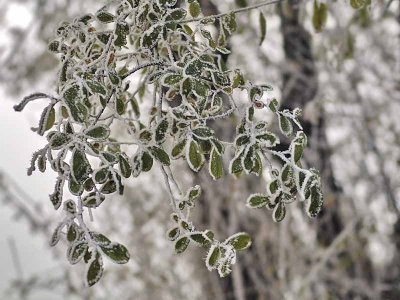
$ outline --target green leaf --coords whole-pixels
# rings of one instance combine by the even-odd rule
[[[230,165],[229,172],[233,175],[237,177],[243,172],[242,157],[242,155],[240,155],[236,157],[231,160]]]
[[[190,16],[194,18],[196,18],[200,15],[201,11],[201,7],[198,1],[196,0],[195,0],[190,3],[189,4],[189,8],[188,8]]]
[[[322,207],[323,203],[323,196],[320,187],[316,184],[311,186],[310,191],[310,195],[308,199],[306,199],[307,211],[307,212],[310,217],[316,217],[319,213]]]
[[[231,34],[236,31],[237,27],[236,18],[235,12],[234,14],[233,12],[223,17],[222,21],[225,29],[229,34]]]
[[[269,198],[267,195],[263,194],[253,194],[252,196],[251,194],[247,200],[247,206],[251,208],[261,208],[266,206],[269,202]]]
[[[275,99],[276,98],[272,99],[268,105],[268,106],[272,112],[275,112],[273,113],[277,112],[279,104],[277,100]]]
[[[55,109],[52,107],[51,107],[47,117],[47,120],[45,126],[45,131],[46,131],[52,128],[55,122]]]
[[[212,245],[209,250],[208,255],[207,253],[206,264],[207,268],[211,271],[217,267],[219,259],[221,258],[221,249],[220,247],[216,245]]]
[[[257,135],[256,138],[257,139],[265,146],[268,147],[272,147],[276,146],[279,142],[279,141],[278,137],[274,134],[269,132],[259,135]]]
[[[206,126],[199,126],[192,130],[192,132],[196,137],[200,139],[207,140],[214,136],[214,131],[208,127]]]
[[[146,31],[144,33],[142,36],[142,41],[141,43],[143,47],[148,48],[153,48],[157,43],[162,30],[162,26],[160,25],[155,25],[151,27]]]
[[[111,194],[115,192],[116,192],[117,187],[115,182],[114,180],[110,180],[104,184],[103,185],[100,190],[101,193],[106,194]]]
[[[178,238],[180,234],[180,230],[179,227],[175,227],[173,228],[169,230],[168,229],[167,236],[168,240],[173,241],[174,241]]]
[[[166,134],[169,128],[169,123],[167,118],[163,118],[157,125],[155,132],[155,140],[158,144],[162,144],[165,140],[166,138]]]
[[[150,171],[153,165],[153,159],[151,155],[147,152],[146,151],[142,153],[142,170],[143,172],[147,172]]]
[[[190,242],[190,239],[187,237],[182,237],[178,239],[175,244],[175,252],[178,254],[183,253],[187,248]]]
[[[114,15],[111,14],[111,13],[104,11],[99,11],[96,15],[96,17],[100,22],[105,23],[110,23],[114,21],[115,19]]]
[[[223,164],[222,157],[218,152],[214,146],[213,148],[210,156],[209,169],[210,174],[214,180],[216,180],[222,177],[223,173]]]
[[[120,153],[118,156],[119,162],[119,166],[121,173],[122,176],[126,178],[129,178],[132,172],[132,168],[130,164],[129,160],[126,154],[124,153]]]
[[[188,195],[188,200],[192,201],[198,198],[201,194],[201,187],[198,185],[195,186],[189,189],[187,193]]]
[[[246,134],[242,134],[238,135],[235,139],[235,142],[234,142],[237,147],[247,144],[250,142],[250,137]]]
[[[108,126],[104,125],[98,125],[91,127],[86,130],[85,133],[86,136],[92,139],[102,141],[100,140],[104,140],[108,138],[110,134],[110,129]]]
[[[70,174],[68,182],[68,186],[69,190],[72,194],[76,196],[80,196],[83,192],[84,189],[83,184],[84,183],[79,183],[73,178],[72,174]]]
[[[61,222],[55,229],[53,233],[49,242],[49,245],[52,247],[56,245],[59,242],[61,234],[61,231],[65,225],[65,223]]]
[[[80,261],[82,260],[82,259],[85,255],[88,249],[88,245],[87,243],[82,241],[77,241],[79,242],[72,243],[69,247],[67,251],[67,256],[68,260],[72,265],[76,264]]]
[[[176,21],[178,22],[184,19],[185,18],[187,13],[185,9],[181,8],[177,8],[169,11],[166,17],[166,21]]]
[[[49,51],[53,52],[54,53],[58,53],[59,51],[60,42],[56,40],[51,42],[50,42],[48,46]]]
[[[288,117],[279,114],[279,124],[281,132],[285,135],[289,137],[292,134],[293,130],[293,126]]]
[[[351,6],[355,9],[360,9],[367,5],[367,4],[371,4],[371,0],[350,0],[350,2]]]
[[[241,232],[242,233],[237,233],[228,238],[225,242],[225,244],[229,244],[233,246],[235,250],[239,251],[247,249],[251,244],[251,238],[247,233]]]
[[[96,183],[100,184],[104,183],[107,179],[109,175],[109,171],[108,167],[104,167],[99,169],[98,169],[94,171],[92,177]]]
[[[113,262],[119,264],[124,264],[128,262],[130,258],[130,255],[126,247],[121,244],[117,243],[112,243],[106,246],[101,246],[101,249],[104,254]]]
[[[326,24],[327,18],[327,12],[328,14],[327,5],[324,3],[320,3],[319,6],[317,0],[314,0],[314,7],[312,20],[314,28],[316,32],[322,32]],[[351,1],[354,2],[353,0]]]
[[[284,203],[283,202],[279,202],[275,207],[273,211],[273,220],[276,222],[281,222],[284,218],[286,214],[286,208]]]
[[[191,140],[189,144],[189,147],[187,147],[187,154],[186,156],[189,166],[193,171],[198,172],[201,168],[204,163],[204,157],[202,153],[199,145],[196,141],[192,140]]]
[[[89,81],[89,80],[85,82],[93,94],[100,94],[104,96],[107,94],[107,90],[105,86],[101,83],[96,81]]]
[[[259,17],[260,35],[260,41],[259,45],[263,45],[262,44],[265,39],[266,33],[266,20],[264,15],[260,10]]]
[[[115,103],[115,107],[116,111],[119,115],[123,115],[125,113],[126,107],[126,103],[125,103],[123,98],[121,97],[117,97]]]
[[[294,142],[292,146],[292,158],[295,163],[297,163],[301,158],[303,154],[303,150],[304,150],[303,144],[302,144],[298,142]]]
[[[86,282],[88,286],[92,286],[98,282],[101,278],[103,273],[103,262],[101,257],[98,253],[95,258],[90,260],[88,264],[88,266],[86,274]]]
[[[177,159],[182,156],[183,150],[185,149],[186,143],[187,142],[186,139],[181,140],[179,143],[174,146],[171,152],[171,155],[173,159]]]
[[[165,86],[169,87],[173,87],[180,84],[180,82],[183,80],[183,76],[179,74],[175,74],[167,73],[167,74],[163,76],[162,80],[162,84]]]
[[[106,246],[111,244],[110,238],[109,240],[105,235],[104,235],[98,232],[92,231],[90,233],[91,240],[92,239],[97,245],[102,246]]]
[[[128,35],[129,31],[129,24],[124,21],[119,21],[116,25],[115,30],[115,34],[117,37],[114,41],[114,45],[118,47],[121,47],[126,45],[127,44],[127,40],[126,36]]]
[[[62,148],[68,144],[72,139],[70,136],[64,133],[60,133],[58,132],[51,136],[49,143],[50,148],[53,150],[58,150]]]
[[[170,165],[170,157],[162,148],[155,146],[149,148],[151,155],[157,160],[163,164],[163,165],[168,166]]]
[[[211,231],[206,231],[204,232],[194,232],[190,234],[190,239],[196,243],[201,246],[205,246],[209,245],[212,241],[213,240],[209,237],[214,235],[213,234]],[[210,234],[211,232],[211,236]]]
[[[76,148],[73,150],[71,163],[72,169],[72,175],[76,182],[80,184],[84,182],[89,176],[89,175],[92,171],[90,164],[84,152]]]

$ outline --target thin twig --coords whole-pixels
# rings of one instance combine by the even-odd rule
[[[184,20],[176,23],[182,24],[194,22],[206,21],[207,20],[218,19],[233,13],[234,14],[245,12],[262,7],[278,3],[284,0],[268,0],[270,1],[265,1],[254,5],[229,11],[224,13],[213,15],[205,17],[196,18]],[[174,22],[175,23],[177,22],[175,21],[166,21],[165,24]]]

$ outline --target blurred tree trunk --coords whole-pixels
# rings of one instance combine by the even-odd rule
[[[289,235],[287,244],[295,243],[289,240],[295,236],[287,224],[283,223],[278,226],[274,225],[267,211],[252,214],[247,211],[250,215],[250,219],[243,218],[244,201],[250,193],[261,192],[266,188],[263,180],[254,176],[250,176],[245,180],[239,182],[231,177],[226,178],[217,184],[213,183],[206,172],[201,172],[195,180],[207,187],[200,202],[201,207],[198,218],[204,227],[211,228],[220,236],[225,236],[240,231],[247,231],[254,237],[252,249],[244,256],[240,256],[231,277],[220,279],[215,272],[210,276],[204,276],[205,280],[204,285],[210,299],[218,299],[225,300],[282,299],[287,288],[286,270],[282,261],[281,245],[275,246],[271,242],[282,237],[282,232]],[[282,74],[283,84],[282,88],[283,96],[282,104],[283,108],[293,109],[297,107],[304,108],[311,104],[318,90],[318,76],[312,51],[312,39],[299,20],[299,1],[290,1],[278,6],[286,60],[289,70]],[[320,113],[314,118],[303,118],[304,132],[310,137],[311,151],[306,152],[305,163],[320,170],[324,185],[325,205],[315,229],[320,246],[327,247],[332,244],[343,229],[344,220],[339,209],[339,202],[342,190],[335,180],[330,159],[331,155],[327,141],[325,119],[321,108]],[[351,253],[344,253],[343,256],[350,260],[352,267],[347,271],[351,273],[357,273],[357,277],[366,277],[366,282],[372,281],[371,263],[367,256],[359,257],[360,262],[355,264]],[[206,15],[218,14],[217,7],[208,0],[200,1]],[[225,126],[215,129],[218,135],[229,140],[234,133],[226,130],[234,126]],[[350,293],[345,296],[355,297],[358,293]],[[356,248],[360,249],[364,245],[356,243]],[[338,298],[345,295],[331,293]],[[231,124],[234,119],[225,121]],[[329,286],[332,280],[326,279]]]

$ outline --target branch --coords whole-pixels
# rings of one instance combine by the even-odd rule
[[[196,22],[215,19],[221,18],[230,14],[236,14],[249,11],[255,9],[266,6],[278,3],[284,0],[268,0],[270,1],[265,1],[258,4],[234,10],[219,14],[209,16],[205,17],[189,19],[178,22],[177,23],[179,24],[183,24],[187,23]],[[174,22],[175,24],[176,22],[175,21],[167,21],[166,24]]]

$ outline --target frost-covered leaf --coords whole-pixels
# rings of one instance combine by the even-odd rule
[[[237,28],[236,17],[235,13],[231,13],[222,18],[222,22],[225,29],[229,34],[231,34],[236,31]]]
[[[279,123],[280,129],[283,134],[287,136],[289,136],[292,134],[293,130],[293,126],[291,122],[287,117],[280,114],[279,115]]]
[[[169,11],[168,12],[165,19],[167,21],[176,21],[178,22],[184,19],[185,18],[187,13],[185,9],[181,8],[176,8]]]
[[[169,128],[169,122],[167,118],[163,118],[157,125],[157,126],[155,130],[155,140],[158,144],[162,144],[165,140],[166,138],[166,134]]]
[[[221,257],[221,250],[220,246],[216,245],[212,245],[209,250],[206,259],[206,266],[209,271],[213,270],[213,269],[217,268],[218,263]]]
[[[49,145],[52,150],[58,150],[62,148],[68,144],[72,139],[70,136],[64,133],[57,132],[52,135],[49,142]]]
[[[214,135],[214,131],[208,127],[206,126],[199,126],[192,130],[192,132],[196,137],[200,139],[207,140],[213,137]]]
[[[104,11],[99,11],[96,15],[96,17],[100,22],[105,23],[110,23],[114,21],[115,20],[115,16],[108,12]]]
[[[188,10],[191,17],[196,18],[200,15],[201,11],[201,7],[198,1],[196,0],[192,1],[189,4]]]
[[[101,246],[101,249],[104,254],[113,262],[119,264],[124,264],[128,262],[130,258],[130,255],[126,247],[121,244],[117,243],[112,243],[110,244],[105,246]]]
[[[149,147],[149,150],[151,154],[155,159],[163,164],[163,165],[168,166],[170,165],[170,159],[169,155],[160,147],[154,146],[153,147]]]
[[[236,156],[231,160],[229,168],[229,172],[233,175],[237,177],[243,172],[242,157],[242,155],[238,155],[240,156]]]
[[[182,237],[178,239],[175,244],[175,252],[178,254],[183,253],[187,248],[190,242],[190,239],[187,237]]]
[[[183,79],[183,76],[179,74],[174,74],[168,73],[162,77],[162,84],[165,86],[169,87],[173,87],[178,85],[178,87],[180,83]]]
[[[188,190],[188,198],[191,202],[192,201],[198,198],[201,194],[201,187],[198,185],[197,185],[193,187]]]
[[[167,235],[168,240],[173,241],[174,241],[178,238],[180,234],[180,230],[179,227],[175,227],[168,230]]]
[[[171,152],[171,155],[173,159],[177,159],[182,156],[183,153],[186,146],[187,141],[188,140],[184,139],[183,140],[177,143],[173,148]]]
[[[102,184],[103,183],[106,181],[109,175],[109,171],[108,167],[104,167],[94,170],[92,177],[96,183]]]
[[[54,246],[59,242],[61,235],[61,231],[65,225],[64,223],[60,223],[55,229],[51,237],[50,242],[49,241],[50,246]]]
[[[56,210],[59,208],[62,203],[63,188],[64,184],[64,179],[63,179],[59,177],[56,182],[53,194],[49,195],[49,197],[53,205]]]
[[[195,141],[193,140],[192,139],[187,147],[187,151],[186,158],[188,162],[189,166],[193,171],[197,172],[200,170],[204,163],[204,156],[201,151],[199,144]]]
[[[107,94],[107,90],[105,86],[101,83],[97,81],[91,80],[86,81],[86,83],[93,94],[100,94],[104,96]]]
[[[213,233],[210,231],[206,231],[204,232],[194,232],[190,234],[190,239],[194,242],[201,246],[206,246],[210,244],[213,240]]]
[[[142,41],[141,43],[143,47],[148,48],[153,48],[157,43],[159,39],[159,37],[162,31],[162,26],[157,24],[151,27],[146,31],[144,33],[142,36]]]
[[[273,211],[273,219],[275,222],[279,222],[283,220],[286,214],[286,207],[284,203],[283,202],[279,202],[275,207]]]
[[[320,187],[316,184],[314,184],[310,189],[310,195],[306,200],[306,208],[307,212],[310,217],[316,217],[319,213],[322,207],[323,203],[323,196]]]
[[[251,208],[260,208],[264,207],[269,203],[269,199],[268,195],[262,194],[253,194],[252,196],[251,194],[247,200],[247,206]]]
[[[82,241],[71,243],[67,251],[67,256],[68,260],[72,265],[76,264],[85,256],[86,252],[88,249],[88,245],[86,242]]]
[[[110,129],[108,126],[104,125],[97,125],[95,126],[89,127],[89,128],[85,130],[85,135],[90,138],[96,140],[104,140],[108,138],[110,134]]]
[[[83,183],[89,176],[89,175],[92,171],[90,164],[84,152],[76,148],[73,150],[71,162],[72,170],[72,175],[75,180],[79,183]]]
[[[229,237],[224,243],[227,244],[232,245],[235,250],[240,251],[247,249],[251,244],[252,243],[251,238],[247,233],[241,232],[239,233],[237,233]]]
[[[222,157],[218,152],[214,146],[213,148],[210,157],[209,166],[209,170],[210,174],[214,180],[216,180],[222,177],[223,173],[223,164]]]
[[[144,151],[142,155],[142,170],[143,172],[147,172],[150,171],[153,165],[153,159],[151,155],[146,151]]]
[[[132,170],[129,160],[126,154],[124,153],[120,153],[118,156],[119,163],[119,167],[121,172],[121,175],[126,178],[129,178],[131,174]]]
[[[106,194],[111,194],[117,191],[117,186],[114,180],[110,180],[104,184],[103,185],[100,190],[101,193]]]
[[[256,136],[256,140],[257,138],[264,146],[269,147],[274,147],[279,143],[279,139],[278,138],[275,134],[269,132],[259,135]]]
[[[128,35],[129,31],[129,24],[124,21],[118,21],[115,28],[115,34],[117,37],[114,41],[114,45],[120,47],[124,46],[127,44],[127,40],[126,36]]]
[[[103,273],[103,262],[101,257],[98,253],[96,256],[91,259],[88,263],[86,273],[86,282],[88,286],[92,286],[98,282],[101,278]]]
[[[268,105],[268,106],[272,112],[275,112],[273,113],[277,112],[279,105],[278,101],[274,98],[275,99],[272,99]]]
[[[110,238],[109,240],[105,235],[104,235],[98,232],[92,231],[90,233],[91,240],[92,239],[97,245],[102,246],[106,246],[111,244]]]
[[[303,144],[302,144],[298,142],[294,142],[292,145],[292,158],[294,162],[294,163],[298,162],[301,158],[303,154]]]

